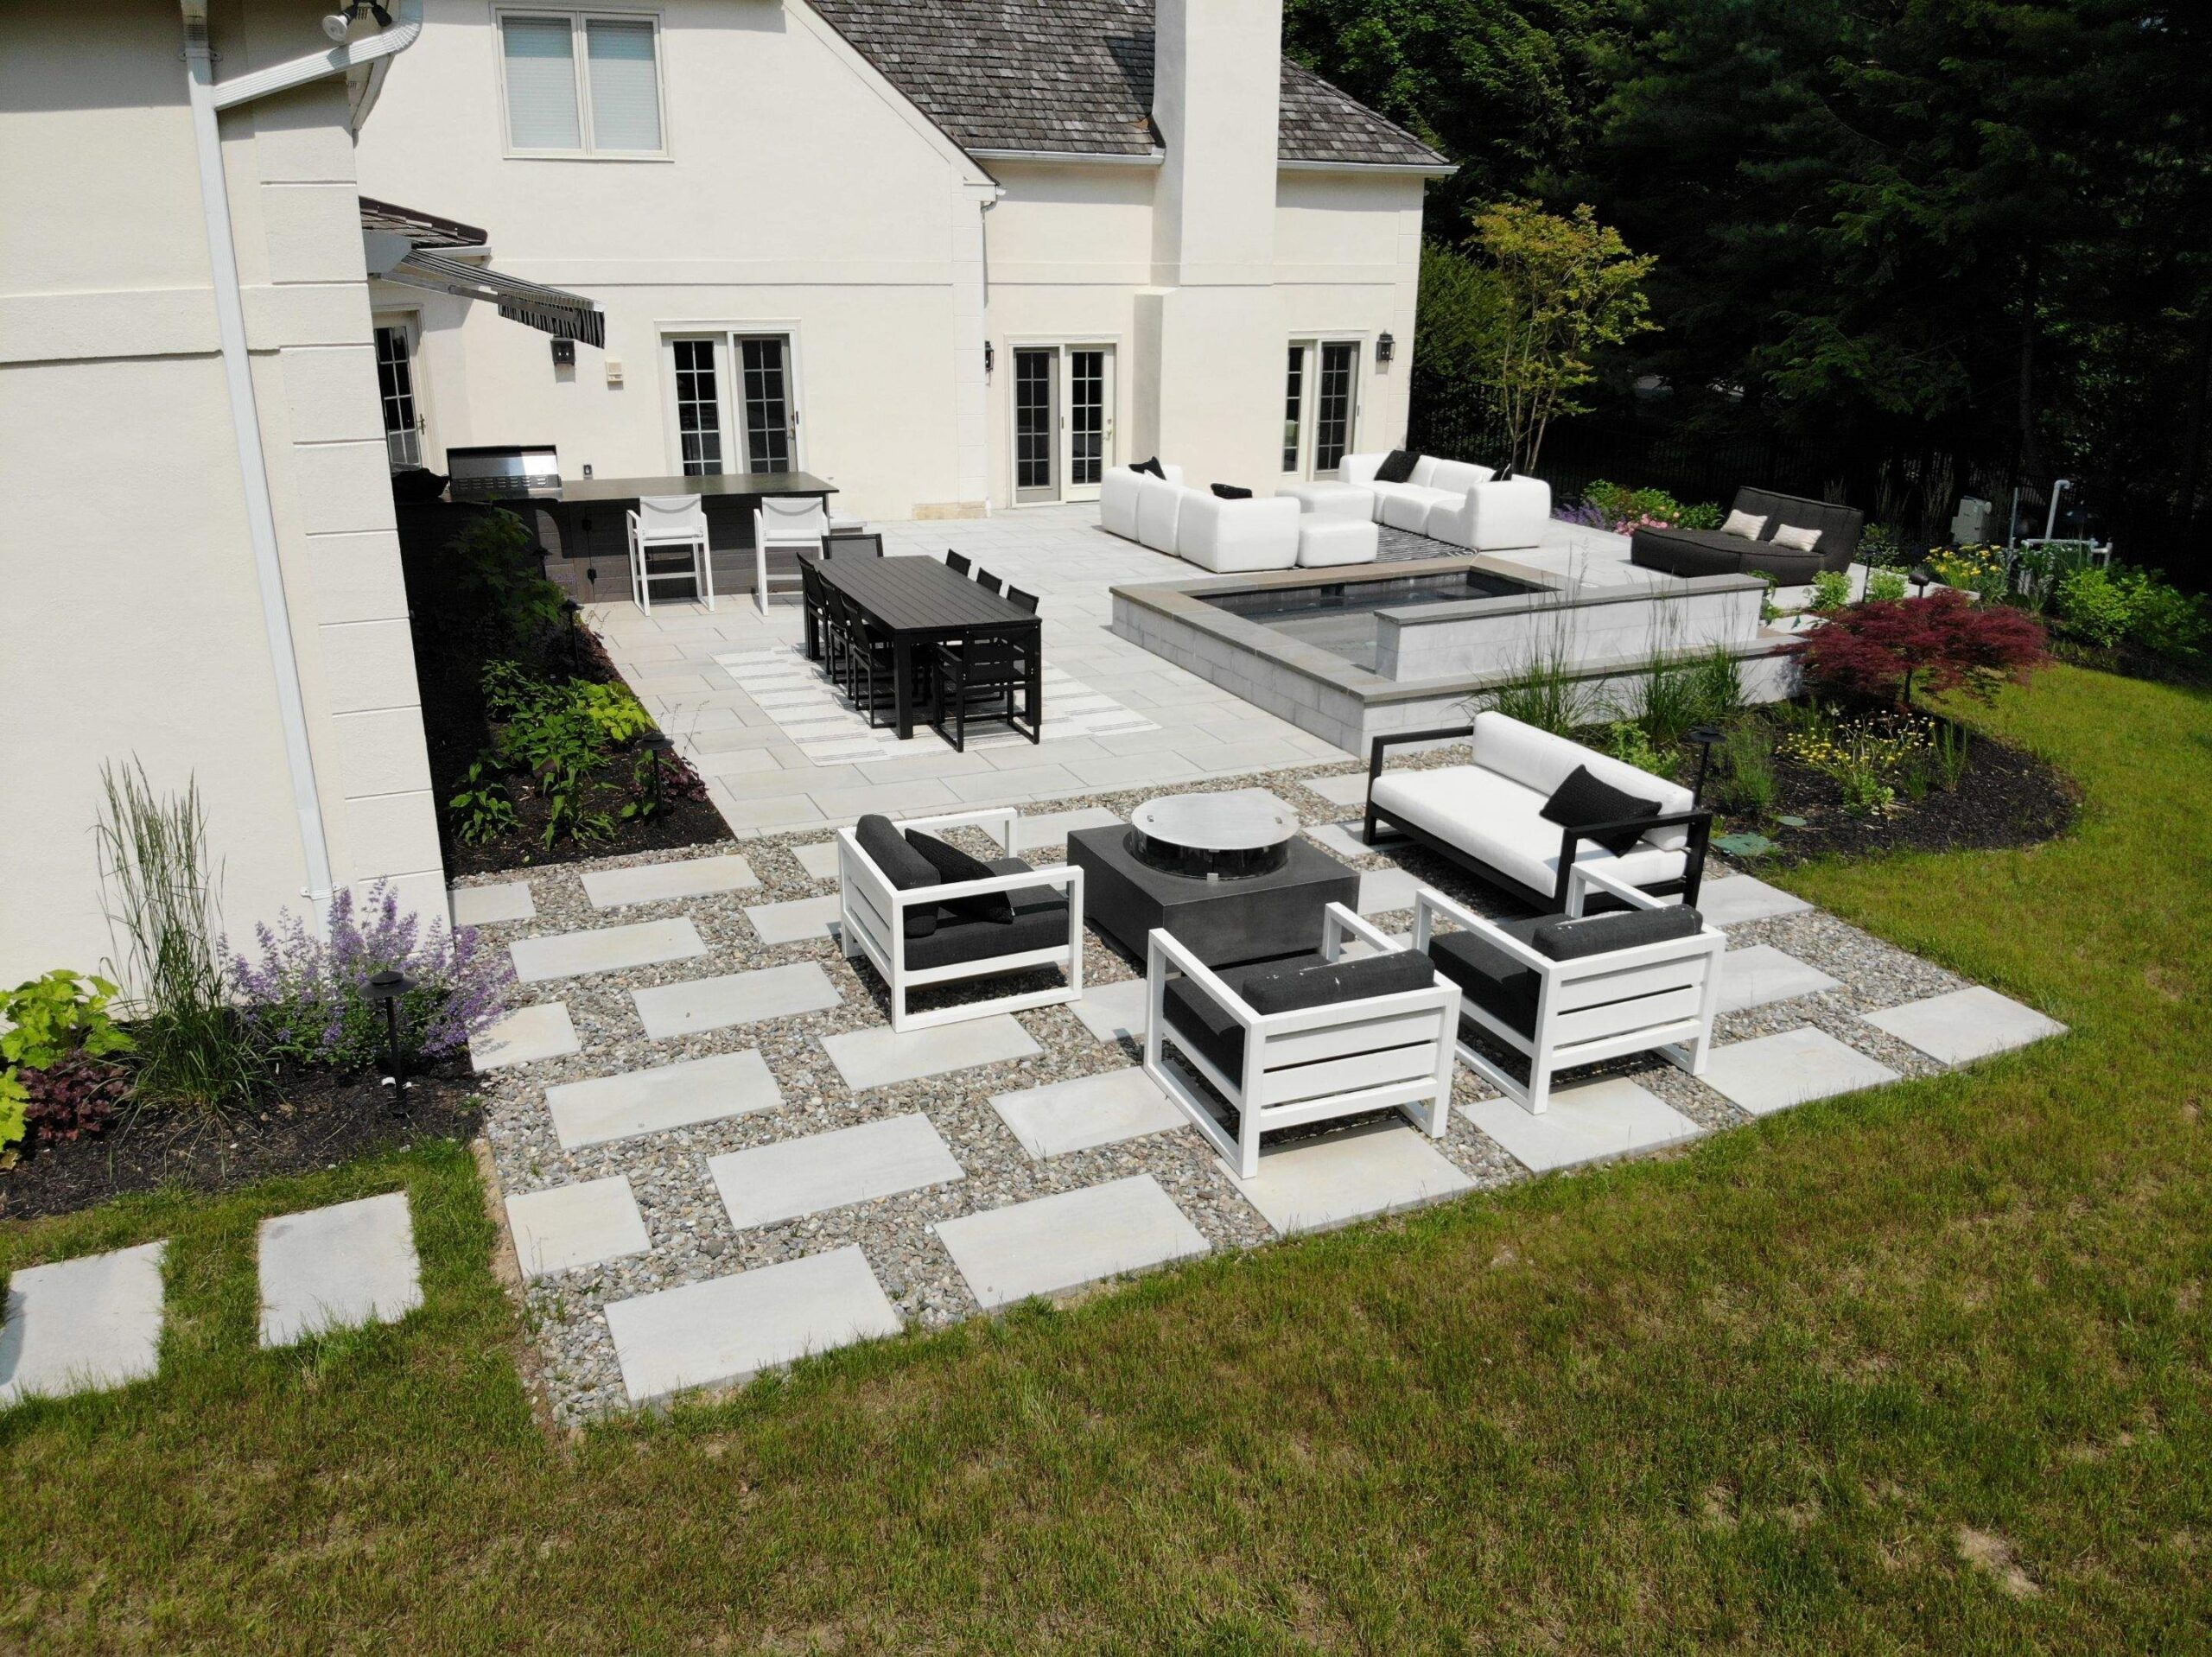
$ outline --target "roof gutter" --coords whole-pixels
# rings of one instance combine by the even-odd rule
[[[1460,170],[1457,163],[1373,162],[1281,158],[1278,161],[1279,170],[1325,172],[1370,176],[1450,177]]]
[[[192,118],[219,333],[248,524],[307,877],[303,893],[319,923],[334,887],[327,835],[314,766],[305,699],[283,579],[249,352],[238,260],[221,147],[219,112],[365,65],[383,62],[415,42],[422,29],[422,0],[398,0],[399,16],[393,26],[375,35],[219,83],[215,82],[207,22],[207,0],[180,0]]]
[[[1093,152],[1046,150],[1025,149],[968,147],[968,154],[980,161],[1128,166],[1155,168],[1164,163],[1164,150],[1156,148],[1146,153]]]

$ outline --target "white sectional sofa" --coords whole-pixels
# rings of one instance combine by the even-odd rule
[[[1101,526],[1109,531],[1127,539],[1140,540],[1140,504],[1147,487],[1179,489],[1183,475],[1181,467],[1163,463],[1165,482],[1123,465],[1106,469],[1101,479]],[[1166,549],[1172,550],[1172,515],[1169,519],[1170,546]]]
[[[1300,543],[1300,502],[1284,495],[1224,500],[1209,491],[1183,486],[1181,467],[1164,465],[1165,480],[1124,467],[1109,468],[1101,479],[1101,524],[1107,530],[1218,573],[1289,569],[1298,563]]]
[[[1363,838],[1373,845],[1380,824],[1389,822],[1416,841],[1540,904],[1564,909],[1573,868],[1586,867],[1649,892],[1681,893],[1683,904],[1695,906],[1713,815],[1698,808],[1691,790],[1495,711],[1484,711],[1471,725],[1380,737],[1373,740]],[[1618,854],[1541,815],[1553,794],[1579,765],[1611,788],[1656,804],[1659,810],[1632,844]],[[1391,745],[1468,738],[1472,763],[1383,773],[1384,752]]]
[[[1376,522],[1482,552],[1536,547],[1552,511],[1549,485],[1532,477],[1497,481],[1491,467],[1421,455],[1406,483],[1382,483],[1375,478],[1386,454],[1345,454],[1339,468],[1342,482],[1363,487],[1372,497]]]

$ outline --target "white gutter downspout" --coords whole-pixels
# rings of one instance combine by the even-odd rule
[[[216,85],[207,29],[207,0],[181,0],[189,92],[219,332],[252,548],[307,873],[306,897],[318,922],[334,889],[333,870],[309,739],[308,718],[283,575],[250,358],[218,118],[219,111],[393,55],[413,43],[422,29],[421,0],[400,0],[401,16],[392,28],[365,38]]]

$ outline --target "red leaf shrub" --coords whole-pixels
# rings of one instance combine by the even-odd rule
[[[2041,623],[2023,611],[2004,605],[1979,606],[1956,590],[1942,589],[1921,598],[1870,601],[1847,608],[1808,635],[1799,645],[1807,678],[1821,689],[1908,703],[1915,683],[1932,694],[1960,689],[1986,700],[2000,682],[2020,681],[2049,661],[2046,636]]]
[[[31,1143],[69,1141],[103,1132],[127,1100],[130,1091],[128,1074],[119,1066],[106,1063],[81,1051],[67,1054],[43,1070],[25,1070],[21,1076],[28,1097],[25,1108],[26,1139]]]

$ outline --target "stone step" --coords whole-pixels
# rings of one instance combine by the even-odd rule
[[[708,1168],[737,1229],[763,1226],[964,1178],[964,1171],[927,1117],[918,1113],[782,1141],[709,1159]]]
[[[474,926],[534,918],[537,912],[530,885],[524,881],[502,884],[452,888],[449,897],[452,922],[455,927]]]
[[[666,1038],[823,1010],[839,1005],[842,996],[818,963],[808,962],[632,991],[632,998],[648,1038]]]
[[[262,1346],[280,1347],[330,1330],[398,1320],[423,1303],[407,1194],[393,1192],[264,1221],[258,1233]]]
[[[792,848],[793,854],[807,875],[817,882],[836,878],[839,866],[839,841],[830,840]]]
[[[988,1310],[1109,1277],[1207,1254],[1210,1244],[1148,1173],[936,1223],[934,1227],[980,1305]]]
[[[1701,886],[1697,908],[1707,923],[1724,928],[1761,919],[1806,912],[1814,907],[1808,902],[1749,875],[1738,874],[1707,881]]]
[[[763,943],[775,945],[829,937],[842,910],[839,896],[830,895],[747,908],[744,911]]]
[[[1614,1077],[1551,1091],[1546,1111],[1534,1114],[1510,1099],[1499,1097],[1457,1107],[1460,1114],[1533,1171],[1541,1173],[1603,1158],[1625,1155],[1686,1140],[1704,1133],[1698,1124],[1648,1090],[1624,1078]]]
[[[1356,806],[1364,807],[1367,796],[1368,778],[1363,772],[1348,775],[1300,778],[1303,785],[1338,807]]]
[[[1087,980],[1083,995],[1070,1008],[1094,1038],[1102,1042],[1114,1042],[1125,1036],[1141,1045],[1148,1004],[1147,980],[1141,978],[1105,982]]]
[[[1141,1070],[1134,1067],[991,1097],[992,1107],[1033,1157],[1039,1159],[1155,1133],[1185,1125],[1187,1118]]]
[[[1751,1114],[1764,1115],[1815,1100],[1899,1080],[1897,1073],[1817,1028],[1802,1026],[1762,1038],[1714,1047],[1701,1080]]]
[[[1970,987],[1866,1015],[1866,1022],[1947,1065],[1959,1065],[2066,1032],[2067,1027],[2036,1010],[1985,987]]]
[[[556,1002],[523,1007],[510,1013],[470,1039],[472,1066],[477,1072],[574,1054],[582,1049],[566,1005]]]
[[[1221,1165],[1232,1183],[1278,1233],[1288,1235],[1345,1225],[1363,1218],[1440,1201],[1471,1189],[1472,1182],[1411,1124],[1395,1117],[1263,1150],[1256,1178],[1243,1180],[1225,1162]]]
[[[1722,956],[1718,1010],[1724,1014],[1839,987],[1839,981],[1819,969],[1772,946],[1762,944],[1728,949]]]
[[[594,908],[607,909],[645,903],[672,900],[755,887],[760,884],[745,857],[734,854],[586,873],[582,879],[586,893]]]
[[[569,1149],[677,1128],[779,1107],[783,1095],[759,1051],[745,1050],[549,1088],[546,1101],[561,1147]]]
[[[902,1032],[881,1025],[823,1038],[821,1044],[851,1089],[858,1091],[1037,1055],[1042,1050],[1011,1014],[1002,1014]]]
[[[510,1228],[523,1276],[532,1279],[649,1251],[652,1242],[626,1176],[618,1175],[511,1197],[505,1200]]]
[[[1364,916],[1411,909],[1420,884],[1413,875],[1395,867],[1361,873],[1356,911]]]
[[[163,1318],[162,1267],[167,1241],[154,1243],[13,1271],[9,1281],[3,1317],[0,1319],[0,1409],[33,1397],[61,1397],[81,1392],[111,1389],[156,1374]]]
[[[604,1311],[629,1400],[637,1404],[692,1387],[737,1384],[760,1372],[861,1340],[896,1335],[903,1325],[857,1246],[848,1245],[820,1254],[612,1303]]]
[[[518,978],[523,982],[534,982],[669,962],[707,954],[707,948],[688,916],[517,940],[509,946]]]

